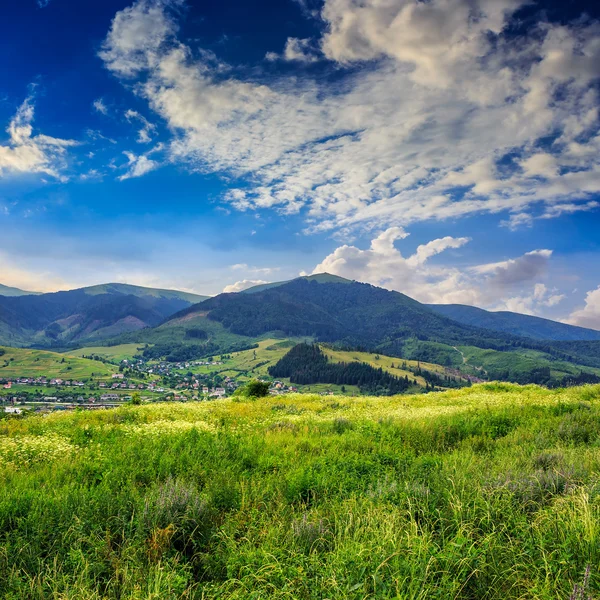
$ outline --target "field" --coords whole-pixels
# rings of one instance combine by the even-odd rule
[[[446,370],[441,365],[385,356],[372,353],[352,351],[344,351],[332,350],[328,348],[322,348],[327,357],[334,362],[364,362],[375,368],[380,368],[397,377],[403,377],[408,376],[411,380],[415,379],[424,388],[426,383],[422,376],[415,376],[412,372],[400,368],[405,364],[409,367],[417,368],[419,366],[423,369],[439,374],[443,374]]]
[[[109,411],[9,418],[0,421],[0,597],[7,599],[256,599],[515,599],[566,600],[591,566],[589,595],[600,594],[600,386],[553,390],[504,384],[482,384],[465,389],[419,396],[334,398],[298,394],[257,400],[130,406]]]
[[[79,358],[70,353],[62,354],[46,351],[4,347],[0,347],[0,379],[4,379],[20,377],[36,377],[45,376],[49,378],[78,379],[101,378],[108,378],[119,369],[96,361]]]
[[[521,373],[527,372],[537,367],[547,367],[551,370],[551,374],[556,377],[561,377],[571,374],[576,374],[583,370],[589,373],[600,374],[600,369],[588,367],[551,359],[549,355],[532,350],[522,350],[518,352],[503,352],[466,346],[459,347],[465,361],[465,365],[492,371],[492,372],[505,371],[510,372],[513,376],[517,376]]]
[[[137,354],[139,354],[139,349],[144,344],[134,343],[122,344],[114,346],[108,346],[86,347],[79,349],[70,351],[68,354],[72,356],[79,357],[95,355],[110,361],[114,361],[119,363],[123,360],[130,360]]]

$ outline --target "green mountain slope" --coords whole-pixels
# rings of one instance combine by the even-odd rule
[[[428,305],[432,310],[461,323],[468,325],[540,340],[569,341],[600,341],[600,331],[583,328],[533,316],[506,311],[492,312],[475,307],[463,305]]]
[[[192,293],[175,290],[152,288],[119,283],[104,284],[81,288],[87,295],[116,294],[120,294],[133,295],[139,297],[147,297],[173,299],[178,299],[193,303],[198,303],[205,300],[209,297]]]
[[[309,281],[314,281],[318,283],[351,283],[351,281],[341,277],[327,273],[321,273],[313,275],[301,277],[296,279],[303,279]],[[243,291],[242,293],[255,293],[282,286],[295,280],[286,280],[286,281],[267,283],[254,286]]]
[[[28,295],[38,295],[40,292],[34,292],[21,290],[21,289],[0,284],[0,296],[13,297]]]
[[[80,344],[95,342],[124,333],[158,325],[173,314],[195,303],[203,301],[206,297],[172,290],[164,290],[119,284],[108,284],[55,293],[12,297],[0,296],[0,343],[18,346],[33,345],[47,347],[58,347],[76,343]]]

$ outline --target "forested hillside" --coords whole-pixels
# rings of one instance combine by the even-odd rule
[[[107,285],[62,292],[14,297],[0,296],[0,343],[17,346],[32,345],[47,347],[59,347],[74,343],[89,342],[116,336],[124,332],[158,325],[174,313],[206,297],[168,290],[160,290],[120,284]]]

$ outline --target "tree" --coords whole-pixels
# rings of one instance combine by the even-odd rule
[[[142,403],[141,395],[137,392],[134,392],[132,395],[131,400],[132,401],[130,401],[132,405],[141,405]]]
[[[269,382],[264,382],[257,380],[250,380],[244,387],[242,391],[243,395],[250,397],[254,397],[258,398],[267,396],[269,393],[269,389],[270,385]]]

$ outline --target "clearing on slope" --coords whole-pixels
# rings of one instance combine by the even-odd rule
[[[97,361],[80,358],[69,354],[63,354],[42,350],[35,350],[7,347],[0,347],[0,379],[12,379],[20,377],[39,377],[73,379],[88,379],[92,377],[109,377],[118,370],[115,366],[105,364]]]

